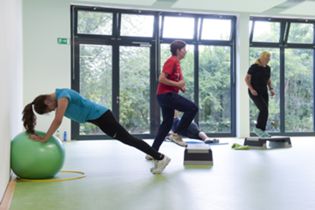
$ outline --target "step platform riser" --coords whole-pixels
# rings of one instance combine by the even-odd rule
[[[203,145],[196,145],[192,144],[192,145],[189,144],[186,148],[184,152],[184,165],[213,165],[213,157],[211,148],[207,145],[201,144]]]
[[[292,147],[291,141],[289,137],[272,137],[268,138],[254,137],[249,137],[244,139],[244,145],[247,145],[253,148],[260,148],[264,149],[271,148],[285,148]],[[268,143],[268,148],[267,145],[267,141]]]

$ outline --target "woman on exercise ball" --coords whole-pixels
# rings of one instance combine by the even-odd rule
[[[270,67],[268,64],[271,56],[269,52],[264,51],[260,55],[254,64],[251,65],[249,69],[245,78],[245,81],[248,87],[248,93],[251,99],[259,110],[259,114],[258,114],[256,127],[254,129],[255,134],[260,137],[271,137],[266,131],[266,125],[268,118],[269,110],[268,112],[269,98],[268,90],[269,88],[270,95],[273,96],[275,95],[272,85]]]
[[[77,92],[71,89],[56,89],[54,93],[37,96],[32,102],[25,106],[23,113],[23,124],[27,133],[29,133],[31,138],[37,141],[46,142],[55,132],[61,124],[64,116],[79,123],[89,122],[99,127],[103,132],[111,137],[120,141],[123,143],[138,149],[154,158],[154,167],[150,169],[153,174],[157,174],[161,173],[170,161],[170,158],[158,152],[142,140],[135,137],[128,133],[128,131],[119,124],[114,117],[111,111],[107,108],[91,101],[82,96]],[[55,116],[47,132],[44,136],[39,136],[35,134],[36,116],[33,110],[39,114],[44,114],[55,110]]]

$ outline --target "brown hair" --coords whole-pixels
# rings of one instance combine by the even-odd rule
[[[179,50],[185,47],[186,45],[186,43],[184,41],[180,40],[176,40],[172,42],[170,46],[170,50],[173,56],[174,55],[176,56],[177,54],[177,50]]]
[[[27,133],[34,134],[35,132],[34,127],[35,129],[36,121],[36,116],[33,110],[33,106],[36,113],[41,114],[47,113],[48,112],[48,108],[46,104],[45,105],[45,101],[48,96],[49,95],[41,95],[37,97],[32,102],[28,104],[24,107],[22,121],[23,119],[23,125],[25,128]]]

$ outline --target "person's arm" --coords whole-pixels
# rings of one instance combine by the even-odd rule
[[[55,132],[58,129],[62,122],[64,114],[69,103],[67,98],[62,98],[57,101],[58,105],[56,109],[55,116],[48,130],[45,135],[46,136],[42,136],[32,135],[31,138],[33,138],[35,140],[42,142],[46,142]]]
[[[249,90],[253,90],[254,89],[252,85],[251,84],[251,75],[249,74],[248,73],[245,77],[245,82],[248,87]]]
[[[185,83],[184,80],[181,80],[177,82],[178,81],[174,81],[167,78],[168,75],[166,73],[162,72],[161,73],[159,77],[159,82],[166,85],[177,87],[181,89],[183,89],[185,87]]]
[[[248,73],[245,77],[245,82],[248,87],[248,88],[252,94],[253,95],[255,96],[258,95],[256,91],[251,84],[251,75],[249,74]]]
[[[272,82],[270,78],[267,83],[268,88],[272,96],[276,95],[275,94],[274,90],[272,86]]]
[[[269,79],[267,83],[268,88],[269,90],[273,90],[272,83],[270,79]]]

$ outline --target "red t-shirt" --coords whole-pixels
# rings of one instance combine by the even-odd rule
[[[168,58],[165,63],[164,63],[162,72],[166,73],[168,75],[167,78],[173,81],[175,81],[177,82],[183,79],[180,63],[176,56],[172,56]],[[157,91],[157,95],[163,94],[169,92],[174,92],[178,93],[179,92],[179,88],[174,86],[167,85],[159,82],[158,84]]]

